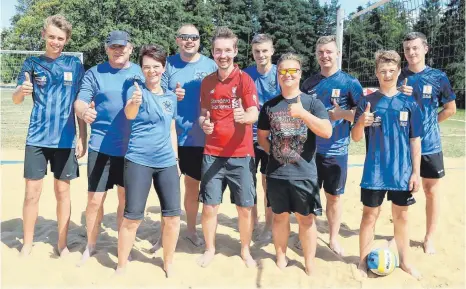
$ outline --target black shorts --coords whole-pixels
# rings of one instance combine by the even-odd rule
[[[182,174],[186,175],[196,180],[201,181],[201,170],[203,158],[203,154],[204,148],[202,147],[190,147],[178,146],[178,150],[179,166]]]
[[[208,155],[204,155],[202,169],[202,177],[200,186],[199,201],[208,205],[217,205],[221,203],[223,198],[223,193],[227,185],[232,195],[231,198],[237,206],[244,207],[253,207],[256,194],[253,179],[253,173],[255,169],[254,161],[252,157],[219,157]]]
[[[24,173],[24,178],[32,180],[42,180],[47,173],[47,165],[50,161],[51,168],[51,172],[53,172],[55,179],[62,180],[71,180],[79,177],[79,168],[77,159],[75,155],[75,148],[51,148],[26,145],[25,150]]]
[[[416,202],[411,192],[407,191],[396,191],[378,190],[374,190],[361,188],[361,201],[364,206],[375,208],[381,206],[385,197],[388,191],[387,199],[396,205],[401,206],[409,206],[416,203]]]
[[[260,146],[257,142],[254,142],[255,163],[256,170],[256,172],[259,167],[259,163],[260,165],[260,172],[265,175],[268,162],[269,156]]]
[[[125,178],[125,193],[126,199],[124,214],[125,218],[133,220],[142,220],[144,217],[144,213],[152,181],[159,200],[161,208],[162,216],[166,217],[173,216],[179,216],[181,212],[180,181],[178,174],[178,170],[176,165],[165,168],[154,168],[141,165],[125,159],[125,168],[124,172]]]
[[[312,214],[318,216],[322,215],[322,208],[320,198],[319,189],[316,181],[308,180],[299,180],[277,179],[267,177],[267,198],[270,203],[273,213],[278,214],[286,212],[290,213],[295,212],[305,216]]]
[[[420,176],[423,178],[428,178],[437,179],[441,178],[445,176],[444,164],[443,159],[443,152],[438,152],[440,153],[436,153],[428,155],[422,155],[421,157]]]
[[[338,156],[325,156],[320,154],[316,154],[316,164],[318,176],[318,181],[319,189],[323,187],[325,192],[332,195],[340,195],[344,193],[347,176],[348,155]]]
[[[109,189],[112,189],[114,185],[124,187],[124,156],[112,156],[89,149],[88,154],[88,192],[105,192]]]

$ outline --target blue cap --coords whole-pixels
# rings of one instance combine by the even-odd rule
[[[121,45],[126,46],[128,42],[132,41],[131,40],[130,35],[127,33],[128,32],[115,30],[116,31],[111,31],[107,37],[106,42],[107,45]]]

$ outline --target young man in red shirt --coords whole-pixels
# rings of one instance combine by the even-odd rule
[[[201,115],[198,122],[206,134],[206,139],[202,167],[199,199],[203,203],[202,220],[202,225],[206,246],[206,251],[198,260],[198,264],[202,267],[208,266],[215,256],[215,238],[217,223],[217,214],[224,190],[228,185],[236,205],[238,213],[238,224],[241,242],[241,256],[247,267],[255,267],[256,263],[250,253],[250,244],[253,227],[251,213],[256,193],[252,176],[255,171],[252,126],[258,119],[258,106],[256,89],[253,81],[249,75],[241,71],[233,61],[238,52],[237,45],[238,38],[231,30],[225,27],[219,27],[214,34],[212,41],[212,54],[218,67],[217,71],[204,78],[201,85]]]

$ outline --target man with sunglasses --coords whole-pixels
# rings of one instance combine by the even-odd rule
[[[320,68],[320,72],[304,81],[302,91],[310,95],[315,95],[325,106],[329,114],[333,129],[332,137],[328,139],[317,137],[316,141],[317,145],[316,160],[319,187],[324,189],[326,197],[326,211],[329,227],[329,248],[339,255],[343,255],[344,251],[337,239],[341,223],[342,210],[340,197],[344,192],[347,176],[348,154],[348,148],[350,140],[350,126],[354,119],[354,112],[359,100],[363,95],[362,87],[357,79],[338,69],[338,59],[340,55],[336,42],[336,37],[333,35],[320,37],[316,44],[316,55]]]
[[[88,162],[87,170],[88,174],[88,201],[86,209],[87,245],[78,267],[82,265],[96,252],[96,244],[100,226],[104,213],[104,203],[108,190],[117,185],[118,200],[117,217],[117,229],[119,230],[123,217],[125,205],[124,170],[124,158],[128,145],[130,130],[130,124],[124,113],[125,102],[123,97],[129,88],[133,86],[136,79],[143,80],[143,75],[139,65],[130,62],[130,58],[133,48],[129,34],[124,31],[111,31],[106,39],[105,48],[108,60],[89,69],[84,76],[75,105],[76,114],[92,127],[89,143]]]
[[[181,173],[185,175],[184,180],[185,191],[184,202],[184,206],[187,218],[187,229],[186,238],[192,242],[196,247],[202,246],[204,242],[196,232],[196,222],[199,205],[198,199],[199,195],[199,188],[201,176],[201,168],[205,139],[205,135],[199,125],[198,120],[200,112],[200,88],[202,80],[208,75],[217,70],[217,66],[213,60],[199,53],[200,37],[198,29],[193,24],[184,24],[177,30],[176,43],[179,49],[179,53],[167,58],[166,70],[162,77],[162,88],[175,91],[178,101],[177,106],[176,127],[178,139],[178,149],[179,165]],[[157,251],[161,246],[161,236],[151,251]]]
[[[265,102],[281,93],[280,88],[277,78],[277,67],[272,62],[272,58],[274,51],[272,38],[266,34],[257,34],[252,40],[252,54],[256,64],[248,67],[243,71],[251,76],[255,84],[257,90],[259,101],[259,110]],[[256,171],[261,163],[260,171],[262,176],[262,187],[264,191],[265,221],[265,226],[261,234],[257,238],[258,242],[271,240],[272,236],[271,228],[273,215],[270,206],[267,201],[266,194],[266,169],[269,156],[257,142],[257,123],[253,124],[253,135],[255,158]],[[255,224],[258,224],[257,199],[253,211],[253,217]],[[257,183],[256,175],[254,173],[254,181]]]

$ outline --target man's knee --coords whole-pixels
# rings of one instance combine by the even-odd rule
[[[375,224],[378,218],[379,213],[379,209],[378,208],[376,209],[371,208],[369,211],[369,209],[365,209],[363,212],[362,220],[361,221],[361,225],[371,226],[375,226]]]
[[[331,205],[336,204],[340,201],[341,198],[340,195],[334,195],[327,193],[326,194],[327,204]]]
[[[180,217],[178,216],[170,216],[168,217],[163,217],[164,224],[164,228],[172,230],[175,229],[180,226]]]
[[[202,216],[207,218],[216,216],[217,209],[218,205],[208,205],[204,204],[203,207]]]
[[[252,208],[254,207],[241,207],[237,206],[238,217],[239,216],[241,218],[248,218],[252,213]]]

